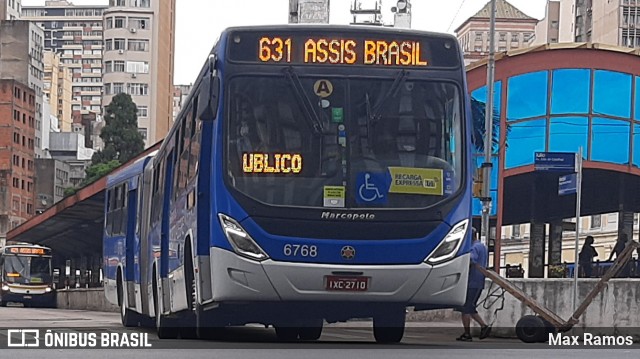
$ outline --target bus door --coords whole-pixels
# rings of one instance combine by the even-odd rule
[[[130,185],[127,200],[127,206],[126,217],[127,223],[125,243],[126,258],[125,267],[125,276],[128,299],[127,302],[130,307],[135,307],[136,300],[135,299],[135,257],[137,257],[136,248],[136,227],[138,188],[137,183]],[[136,177],[133,181],[137,181]]]

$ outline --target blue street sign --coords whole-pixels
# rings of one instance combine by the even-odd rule
[[[559,181],[559,187],[558,194],[562,196],[562,195],[573,194],[577,193],[577,177],[575,173],[570,175],[560,176]]]
[[[536,152],[535,157],[534,166],[536,171],[549,171],[572,172],[576,172],[576,153],[554,152]]]

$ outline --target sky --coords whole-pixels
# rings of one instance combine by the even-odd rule
[[[286,24],[288,20],[288,8],[289,0],[177,0],[176,19],[176,38],[174,84],[188,84],[193,83],[220,33],[226,27],[248,25]],[[454,33],[455,28],[482,8],[490,0],[411,0],[412,8],[412,28],[419,30]],[[330,24],[349,24],[352,19],[349,11],[353,0],[331,0]],[[529,16],[539,19],[544,17],[546,0],[509,0],[509,2]],[[393,16],[389,9],[396,4],[397,0],[382,0],[383,14],[383,22],[392,24]],[[109,0],[70,0],[77,5],[107,5]],[[22,6],[44,5],[44,0],[22,0]],[[365,3],[373,0],[361,0]]]

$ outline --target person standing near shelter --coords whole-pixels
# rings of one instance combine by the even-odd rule
[[[454,310],[461,312],[462,316],[462,322],[464,329],[464,334],[455,339],[461,341],[473,341],[470,332],[470,323],[472,318],[481,326],[481,330],[479,338],[483,339],[489,336],[491,329],[480,316],[476,309],[477,303],[484,288],[485,280],[485,276],[475,267],[478,265],[486,268],[488,264],[488,248],[479,240],[475,228],[472,228],[472,235],[473,241],[471,249],[471,257],[466,300],[463,306]]]
[[[587,278],[592,278],[592,264],[593,258],[598,256],[597,252],[593,246],[594,242],[594,238],[591,236],[587,236],[584,243],[581,251],[579,255],[579,265],[584,277]]]
[[[626,246],[627,240],[627,234],[622,232],[619,236],[617,241],[609,257],[608,261],[612,261],[615,254],[616,260],[622,253]],[[620,278],[629,277],[630,273],[629,274],[630,268],[628,261],[619,272],[616,277]]]

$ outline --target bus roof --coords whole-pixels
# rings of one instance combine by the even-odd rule
[[[109,188],[122,182],[126,180],[142,173],[146,165],[151,158],[156,155],[157,151],[154,151],[148,155],[137,160],[133,163],[127,166],[121,167],[114,173],[107,176],[107,180],[106,187]]]
[[[294,31],[305,32],[311,30],[317,30],[329,32],[338,32],[342,33],[346,32],[361,33],[380,33],[391,34],[412,35],[447,38],[457,41],[457,39],[453,34],[426,31],[420,30],[401,28],[379,26],[367,25],[339,25],[317,24],[284,24],[280,25],[239,26],[234,27],[230,27],[224,30],[222,34],[230,33],[236,31],[256,31],[260,30],[267,31]]]

